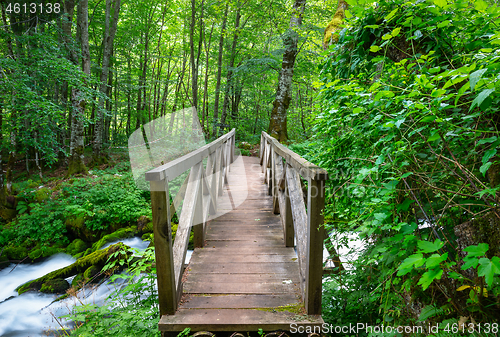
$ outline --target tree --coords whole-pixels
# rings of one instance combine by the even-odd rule
[[[111,19],[111,0],[106,0],[105,32],[103,42],[103,54],[102,69],[100,77],[100,91],[103,95],[99,98],[99,102],[95,120],[94,140],[93,147],[93,163],[98,164],[106,160],[101,154],[103,135],[104,116],[103,111],[105,111],[104,101],[104,97],[106,97],[108,76],[110,69],[110,63],[113,47],[113,42],[116,34],[121,1],[122,0],[114,0],[113,12],[113,16]]]
[[[339,0],[338,3],[336,12],[334,16],[327,26],[324,32],[323,45],[323,49],[326,50],[330,44],[338,42],[338,34],[336,34],[339,30],[343,20],[345,16],[345,12],[348,8],[348,3],[344,0]]]
[[[87,173],[87,169],[84,163],[84,125],[86,101],[84,93],[78,86],[73,86],[71,94],[72,109],[71,120],[70,155],[68,169],[68,175],[80,173]],[[90,76],[90,59],[89,44],[88,21],[88,0],[81,0],[78,6],[77,20],[78,22],[78,32],[82,54],[82,70],[85,75]],[[71,25],[74,8],[74,0],[67,0],[65,3],[66,18],[64,18],[63,25],[64,37],[70,52],[70,60],[78,67],[78,58],[75,51],[70,45],[71,33]]]
[[[291,90],[294,67],[295,60],[298,52],[297,46],[298,42],[298,34],[297,30],[301,27],[303,14],[305,9],[306,0],[296,0],[294,4],[289,26],[289,30],[284,34],[283,41],[285,49],[283,56],[282,67],[279,76],[275,99],[270,118],[268,133],[283,143],[288,140],[287,125],[287,110],[291,101]]]

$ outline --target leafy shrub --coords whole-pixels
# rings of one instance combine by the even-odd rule
[[[114,254],[124,254],[128,256],[125,263],[127,268],[125,273],[116,274],[111,277],[111,281],[122,280],[127,283],[111,283],[115,288],[104,305],[99,307],[93,304],[86,304],[74,307],[71,315],[65,316],[75,321],[77,327],[70,335],[83,337],[88,336],[104,337],[109,336],[160,336],[157,326],[159,318],[158,296],[156,288],[156,269],[154,265],[154,248],[149,248],[140,255],[136,249],[131,249],[128,253],[121,251]],[[110,271],[118,267],[118,262],[123,263],[123,260],[115,259],[104,267],[103,271]],[[111,255],[110,262],[115,257]]]
[[[338,285],[326,286],[326,293],[354,304],[355,308],[363,306],[377,319],[400,324],[465,317],[477,322],[494,322],[499,318],[500,279],[498,201],[500,191],[498,118],[500,98],[500,35],[497,30],[499,6],[481,1],[436,1],[382,1],[365,9],[362,5],[352,7],[353,16],[322,64],[321,82],[318,86],[322,108],[316,116],[311,143],[293,146],[295,150],[329,171],[325,217],[329,229],[359,232],[366,242],[366,250],[354,264],[356,273],[336,278]],[[335,320],[335,313],[342,313],[342,319],[359,319],[358,314],[339,304],[337,299],[327,298],[328,316]],[[370,281],[363,284],[358,276],[369,273]],[[355,291],[342,296],[343,286]],[[381,286],[372,289],[369,283]]]

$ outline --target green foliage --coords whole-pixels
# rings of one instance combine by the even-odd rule
[[[494,214],[499,214],[498,203],[498,138],[500,91],[500,37],[498,30],[500,8],[494,4],[485,5],[462,1],[382,1],[365,9],[360,2],[339,37],[339,43],[330,47],[321,68],[321,80],[317,85],[321,107],[316,114],[310,142],[291,147],[330,172],[325,217],[328,229],[344,232],[356,231],[365,241],[365,250],[354,263],[354,268],[328,286],[325,293],[335,298],[326,301],[355,304],[353,311],[329,304],[327,316],[341,322],[359,322],[358,311],[364,306],[366,320],[406,324],[418,319],[431,320],[469,316],[478,322],[492,322],[500,316],[496,304],[500,292],[498,288],[498,223]],[[376,286],[374,290],[362,277],[368,274]],[[468,286],[469,293],[458,291],[461,286]],[[496,245],[494,251],[488,251],[488,246]]]
[[[156,282],[156,269],[153,265],[154,261],[154,249],[150,248],[142,253],[132,249],[127,252],[118,251],[111,255],[109,261],[102,271],[110,271],[122,266],[126,267],[126,271],[120,274],[116,274],[111,277],[111,284],[114,288],[106,303],[102,306],[91,304],[85,304],[74,307],[71,315],[65,316],[76,322],[77,328],[71,332],[71,336],[94,336],[98,337],[113,336],[160,336],[157,326],[159,321],[158,306],[158,295],[155,288]],[[117,259],[119,254],[126,259]],[[127,282],[114,282],[118,280]]]

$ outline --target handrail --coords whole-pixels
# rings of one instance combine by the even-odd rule
[[[264,175],[264,179],[268,185],[269,194],[273,196],[273,209],[275,214],[279,213],[284,232],[284,239],[286,247],[294,247],[295,238],[298,258],[302,296],[305,306],[306,312],[311,315],[317,315],[321,314],[323,262],[323,243],[325,236],[323,211],[325,202],[325,182],[328,178],[327,171],[309,162],[285,147],[265,132],[261,132],[260,161]],[[307,209],[304,200],[301,176],[307,180]]]
[[[217,212],[217,197],[222,194],[223,184],[226,182],[230,164],[234,161],[235,129],[233,130],[210,143],[184,156],[145,173],[146,180],[150,182],[152,212],[160,315],[174,315],[182,294],[182,277],[184,270],[184,265],[190,233],[192,226],[194,233],[194,247],[203,247],[207,219],[209,215]],[[171,204],[168,183],[187,170],[191,171]],[[171,220],[182,199],[184,199],[175,240],[172,245]],[[207,157],[206,167],[203,166],[203,161]]]

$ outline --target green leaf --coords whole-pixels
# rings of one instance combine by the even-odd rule
[[[492,157],[496,155],[497,151],[497,149],[495,148],[490,148],[492,149],[487,150],[483,156],[482,161],[483,164],[487,163]]]
[[[486,243],[481,243],[476,246],[477,245],[472,245],[465,248],[464,251],[468,253],[468,257],[476,257],[485,255],[489,248],[489,245]]]
[[[384,19],[388,22],[392,20],[396,14],[399,8],[396,8],[388,14]]]
[[[398,28],[393,29],[391,33],[392,37],[394,37],[398,36],[401,30],[401,27],[396,27]]]
[[[486,174],[486,173],[490,167],[493,163],[492,162],[488,162],[484,164],[480,167],[479,171],[483,174],[484,178]]]
[[[479,11],[484,11],[488,8],[488,4],[485,1],[481,0],[475,0],[474,5],[475,5],[475,9]]]
[[[347,18],[351,18],[352,16],[352,15],[349,10],[346,9],[344,12],[345,13],[345,17]]]
[[[448,253],[446,253],[442,255],[436,254],[431,255],[426,261],[426,268],[431,269],[435,267],[439,266],[440,263],[444,261],[448,258]]]
[[[474,90],[475,86],[482,76],[487,70],[486,67],[485,69],[481,69],[476,71],[469,75],[471,76],[469,78],[470,82],[470,86],[471,90]]]
[[[434,89],[431,94],[431,97],[439,97],[446,93],[446,90],[442,89]]]
[[[436,268],[438,269],[433,269],[428,271],[423,274],[418,283],[420,285],[422,285],[423,290],[426,290],[435,279],[441,279],[442,273],[443,275],[443,271],[444,270]]]
[[[392,38],[393,37],[392,35],[388,33],[389,34],[385,34],[382,36],[382,40],[388,40]]]
[[[370,51],[373,52],[377,52],[381,49],[380,47],[376,45],[373,45],[370,47]]]
[[[492,137],[480,140],[477,144],[476,146],[481,145],[487,143],[491,143],[495,142],[498,138],[497,136],[494,136]]]
[[[447,5],[447,0],[434,0],[434,4],[435,4],[440,7],[443,7]]]
[[[440,137],[439,133],[440,132],[437,132],[435,133],[428,138],[428,141],[431,142],[442,138]]]
[[[444,246],[444,244],[441,240],[437,239],[432,243],[433,242],[419,240],[418,242],[418,246],[420,250],[424,253],[429,253],[434,252],[440,249]]]
[[[436,118],[436,116],[432,115],[424,117],[421,121],[424,122],[431,122],[435,120]]]
[[[487,258],[481,258],[479,261],[480,265],[478,269],[478,275],[480,276],[484,276],[486,282],[490,288],[491,288],[493,281],[493,279],[496,274],[500,274],[500,258],[496,256],[494,256],[491,260]]]
[[[438,28],[442,28],[450,25],[451,23],[451,21],[449,20],[444,20],[444,21],[438,24],[437,26]]]
[[[483,103],[483,102],[489,95],[495,91],[495,89],[486,89],[480,92],[478,96],[474,99],[469,110],[470,112],[474,107],[479,106]]]
[[[398,268],[398,276],[402,276],[405,275],[413,269],[413,267],[417,268],[421,266],[425,263],[425,259],[423,258],[423,254],[419,253],[418,254],[414,254],[406,258]]]
[[[419,317],[418,320],[419,321],[421,322],[426,320],[431,317],[444,313],[444,310],[440,308],[438,308],[433,305],[427,305],[422,309]]]

